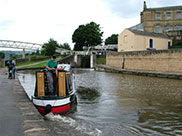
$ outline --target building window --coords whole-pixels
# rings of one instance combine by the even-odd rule
[[[172,31],[172,26],[165,26],[164,29],[165,32]]]
[[[182,12],[176,12],[176,20],[181,20],[182,18]]]
[[[170,48],[171,44],[170,40],[168,43],[168,48]]]
[[[156,13],[155,18],[156,16],[156,20],[161,20],[161,13]]]
[[[171,20],[171,14],[172,13],[168,12],[166,14],[166,20]]]
[[[182,26],[180,25],[176,25],[178,26],[175,26],[174,30],[182,30]]]
[[[150,39],[149,42],[149,48],[153,48],[153,39]]]
[[[154,32],[158,33],[162,33],[162,27],[160,26],[155,26],[154,28]]]

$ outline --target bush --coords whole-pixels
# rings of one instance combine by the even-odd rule
[[[106,64],[106,58],[104,57],[100,58],[97,58],[97,64]]]

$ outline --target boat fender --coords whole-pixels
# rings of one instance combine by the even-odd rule
[[[45,106],[44,111],[46,114],[50,113],[52,109],[52,106],[49,104]]]

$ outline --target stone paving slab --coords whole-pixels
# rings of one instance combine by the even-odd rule
[[[18,79],[10,80],[7,77],[7,69],[2,68],[4,69],[0,69],[0,98],[1,96],[0,102],[0,106],[4,108],[0,108],[0,135],[6,136],[52,136],[51,132],[47,125],[46,125],[45,121],[34,106],[32,102],[28,99],[28,97],[25,92]]]

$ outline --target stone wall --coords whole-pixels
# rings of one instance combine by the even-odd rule
[[[147,70],[151,71],[168,72],[182,72],[182,50],[178,50],[180,49],[176,50],[164,50],[148,51],[144,51],[126,52],[109,52],[106,57],[106,65],[112,66],[120,68],[124,67],[124,69],[133,70]]]

